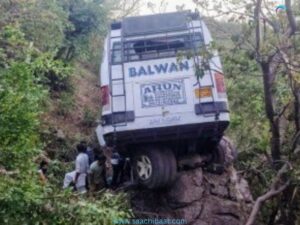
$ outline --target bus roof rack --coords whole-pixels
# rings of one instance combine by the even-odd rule
[[[129,17],[123,19],[122,26],[122,31],[124,36],[132,36],[152,34],[156,33],[174,31],[187,30],[187,21],[189,17],[194,19],[196,15],[189,10],[184,10],[186,11],[158,14],[141,16]]]

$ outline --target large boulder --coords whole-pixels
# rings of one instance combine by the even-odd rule
[[[132,191],[130,193],[132,206],[137,218],[166,219],[184,219],[187,225],[241,225],[245,223],[252,205],[252,199],[247,182],[238,176],[233,166],[229,166],[223,174],[219,175],[207,172],[200,168],[180,172],[175,182],[170,188],[162,190],[145,190],[141,189]]]

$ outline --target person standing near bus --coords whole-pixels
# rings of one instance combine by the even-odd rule
[[[107,187],[106,176],[106,164],[105,166],[106,157],[103,155],[99,156],[95,156],[96,160],[92,163],[90,167],[89,180],[90,191],[98,191],[106,187]]]
[[[87,176],[89,169],[89,159],[87,154],[86,153],[86,145],[82,143],[81,143],[77,145],[77,150],[79,154],[77,155],[75,163],[75,171],[66,174],[65,176],[63,188],[66,188],[70,186],[74,186],[75,188],[74,189],[78,191],[80,193],[86,193],[87,191]]]

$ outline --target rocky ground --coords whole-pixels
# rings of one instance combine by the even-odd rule
[[[161,190],[138,190],[130,191],[131,201],[135,214],[137,218],[168,218],[185,219],[187,225],[241,225],[245,223],[251,209],[252,203],[252,199],[247,182],[243,179],[238,177],[236,170],[231,165],[223,174],[219,175],[207,172],[200,168],[192,170],[180,172],[174,184],[169,189]]]

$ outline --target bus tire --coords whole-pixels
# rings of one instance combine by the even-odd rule
[[[137,180],[138,184],[151,189],[158,187],[161,185],[164,175],[164,163],[162,158],[161,153],[158,149],[154,148],[147,148],[149,149],[145,149],[137,151],[136,152],[133,162],[133,170],[134,176]]]
[[[218,145],[214,150],[212,156],[212,163],[219,168],[219,171],[223,170],[223,172],[225,168],[233,164],[236,159],[237,159],[238,153],[236,147],[233,145],[231,140],[227,137],[223,136]]]
[[[177,163],[176,159],[172,150],[168,148],[166,148],[164,149],[163,150],[164,163],[166,166],[165,173],[165,177],[163,182],[163,186],[166,187],[168,187],[172,185],[176,178],[177,172]]]

